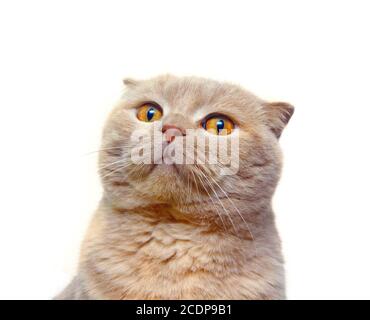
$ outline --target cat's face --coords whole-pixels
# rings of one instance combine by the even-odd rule
[[[193,203],[209,203],[210,198],[213,205],[226,197],[249,200],[271,198],[279,177],[281,166],[281,159],[278,138],[293,113],[293,107],[288,104],[280,103],[269,104],[237,86],[199,78],[180,78],[167,75],[148,80],[141,81],[125,80],[126,90],[121,100],[110,115],[104,131],[102,150],[100,156],[100,171],[105,190],[112,195],[125,198],[135,194],[153,203],[169,203],[185,209]],[[194,162],[169,164],[167,151],[176,143],[180,143],[183,147],[184,160],[189,153]],[[210,155],[217,156],[217,150],[225,149],[228,145],[229,171],[223,171],[219,159],[217,163],[206,163]],[[133,160],[133,151],[139,147],[149,152],[149,160],[143,161]],[[186,142],[186,137],[190,134],[194,136],[194,144]],[[231,144],[237,141],[237,152],[232,152]],[[220,141],[219,149],[210,148]],[[204,148],[199,147],[200,141],[204,141]],[[136,138],[143,135],[141,141]],[[155,135],[161,139],[154,139]]]

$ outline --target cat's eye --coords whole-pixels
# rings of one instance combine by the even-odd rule
[[[159,106],[156,105],[152,103],[146,103],[139,108],[137,112],[137,117],[140,121],[149,122],[157,121],[157,120],[161,119],[162,115],[162,111]]]
[[[230,119],[225,116],[219,115],[214,115],[206,118],[202,123],[202,127],[209,132],[216,135],[228,135],[233,131],[235,127],[234,123]]]

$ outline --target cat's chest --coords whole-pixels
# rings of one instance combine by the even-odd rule
[[[122,253],[127,255],[127,261],[133,269],[141,270],[151,264],[152,270],[156,269],[159,275],[164,274],[178,274],[185,273],[199,269],[206,270],[212,268],[216,268],[212,265],[217,263],[226,258],[225,253],[222,247],[221,239],[216,235],[208,235],[202,230],[196,229],[192,226],[178,224],[164,223],[148,227],[145,231],[139,232],[135,235],[131,233],[125,236],[120,246]]]
[[[99,229],[92,229],[96,235],[87,239],[83,252],[82,268],[87,276],[86,280],[90,289],[89,295],[96,298],[123,299],[211,299],[248,298],[250,293],[249,288],[257,283],[264,286],[274,280],[262,281],[262,277],[269,278],[270,270],[263,271],[258,266],[267,266],[266,261],[248,257],[247,252],[251,251],[249,242],[238,239],[190,225],[177,223],[156,223],[144,221],[133,220],[123,224],[111,224],[103,230]]]
[[[89,265],[90,279],[94,279],[95,285],[103,290],[110,288],[104,295],[113,295],[116,299],[120,295],[129,298],[143,297],[148,298],[170,298],[177,294],[179,298],[188,294],[194,296],[196,290],[201,290],[204,296],[206,288],[212,288],[219,291],[231,274],[235,275],[241,273],[237,262],[232,258],[233,250],[226,250],[219,235],[215,234],[207,234],[204,230],[196,229],[192,226],[166,223],[164,224],[151,224],[136,226],[121,228],[120,233],[107,235],[101,238],[98,244],[92,246],[96,249],[89,254],[87,261]]]

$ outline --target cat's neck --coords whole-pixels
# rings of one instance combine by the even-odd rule
[[[130,246],[136,250],[146,247],[149,242],[154,241],[159,243],[158,247],[161,247],[161,253],[170,255],[170,252],[176,248],[175,242],[187,243],[189,247],[206,245],[211,251],[216,248],[226,253],[232,250],[239,250],[241,255],[253,255],[255,252],[255,236],[249,232],[248,228],[232,229],[238,226],[232,225],[226,228],[213,224],[208,221],[199,221],[193,217],[187,217],[170,206],[162,205],[151,205],[153,206],[139,207],[131,210],[105,206],[98,214],[104,222],[105,227],[103,232],[109,235],[112,239],[115,238],[117,242]]]
[[[156,228],[160,226],[170,226],[178,232],[188,232],[189,228],[196,230],[202,234],[219,234],[224,237],[227,236],[241,240],[254,241],[260,234],[259,226],[264,225],[264,228],[268,228],[268,225],[274,226],[273,216],[270,205],[264,208],[261,207],[259,211],[247,211],[245,206],[243,211],[238,210],[232,217],[228,211],[220,212],[220,209],[215,208],[214,203],[210,202],[195,203],[184,205],[151,202],[144,199],[136,199],[129,202],[126,198],[125,206],[121,206],[107,197],[103,197],[100,206],[100,210],[103,214],[105,220],[112,221],[117,224],[128,225],[137,223],[141,225],[146,225],[147,232],[151,232],[151,228]],[[226,206],[222,205],[223,209]]]

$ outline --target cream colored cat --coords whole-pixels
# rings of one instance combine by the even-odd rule
[[[125,80],[125,93],[111,114],[104,130],[99,162],[104,194],[92,221],[82,246],[78,273],[68,287],[56,299],[285,299],[284,269],[280,241],[275,225],[271,199],[279,179],[282,162],[278,139],[293,113],[293,107],[286,103],[267,103],[236,85],[200,78],[166,75],[143,81]],[[185,136],[187,129],[194,129],[195,134],[215,139],[230,139],[238,133],[239,139],[239,167],[236,174],[221,175],[216,164],[152,164],[134,163],[131,158],[131,150],[136,146],[130,137],[134,131],[141,130],[152,136],[158,123],[162,124],[163,144],[166,148],[179,138],[174,134],[168,134],[171,128]],[[207,147],[201,156],[206,157],[210,151]]]

